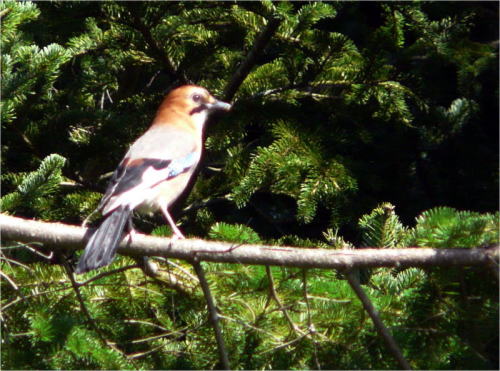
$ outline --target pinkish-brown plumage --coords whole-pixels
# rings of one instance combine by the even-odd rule
[[[162,102],[149,129],[133,143],[114,173],[98,208],[103,213],[104,218],[99,227],[89,240],[74,272],[81,273],[107,265],[111,262],[127,225],[130,231],[132,210],[136,209],[143,211],[152,211],[161,210],[178,238],[184,238],[168,212],[168,208],[176,200],[186,187],[201,157],[203,127],[210,112],[217,110],[229,110],[231,105],[217,100],[204,88],[193,85],[185,85],[171,91]]]

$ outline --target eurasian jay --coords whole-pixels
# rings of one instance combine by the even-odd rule
[[[184,238],[169,213],[168,208],[180,195],[186,187],[200,159],[202,148],[202,132],[208,114],[216,110],[229,110],[232,105],[217,100],[202,87],[191,85],[186,85],[172,90],[162,102],[149,129],[134,142],[113,174],[106,191],[97,209],[104,216],[101,224],[89,240],[75,270],[79,274],[110,264],[113,259],[126,227],[130,230],[132,213],[134,209],[147,212],[161,210],[177,238]]]

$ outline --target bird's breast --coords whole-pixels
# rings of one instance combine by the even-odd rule
[[[160,183],[147,191],[144,195],[144,200],[137,206],[137,211],[145,213],[150,213],[159,210],[162,205],[168,208],[182,193],[186,187],[193,173],[194,169],[189,171],[178,176]]]

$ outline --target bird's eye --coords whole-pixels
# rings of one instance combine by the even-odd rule
[[[194,94],[192,97],[193,101],[197,103],[200,102],[201,98],[202,98],[201,95],[197,94]]]

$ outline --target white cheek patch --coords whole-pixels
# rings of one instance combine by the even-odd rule
[[[202,129],[206,121],[208,114],[207,110],[205,109],[201,111],[196,113],[195,113],[191,116],[197,128]]]

